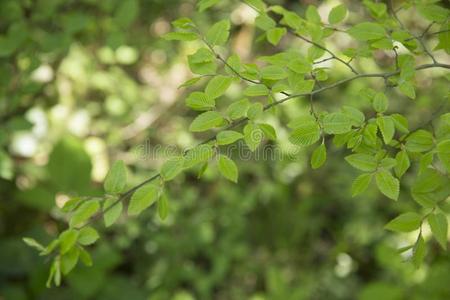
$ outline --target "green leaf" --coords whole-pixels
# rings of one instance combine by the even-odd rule
[[[43,251],[45,250],[44,246],[43,246],[38,242],[35,239],[27,237],[24,237],[22,240],[29,246],[33,248],[34,248],[39,251]]]
[[[189,128],[190,132],[200,132],[208,130],[212,128],[221,126],[224,122],[224,120],[221,114],[215,111],[210,111],[203,113],[196,117],[191,124]]]
[[[352,194],[352,197],[356,196],[356,195],[360,194],[365,191],[368,187],[372,179],[373,175],[369,173],[365,173],[367,174],[362,174],[360,175],[353,181],[351,190]]]
[[[194,85],[202,79],[204,77],[196,77],[192,78],[186,81],[177,88],[182,88],[189,87]]]
[[[287,66],[288,68],[296,73],[303,75],[312,71],[312,65],[307,59],[300,57],[289,62]],[[304,80],[303,76],[296,77],[298,76],[289,79],[292,80],[296,82],[299,81],[298,79]]]
[[[215,99],[223,95],[232,83],[232,78],[228,76],[219,75],[214,77],[214,78],[210,80],[205,90],[206,95],[207,95],[213,99]]]
[[[79,258],[83,263],[84,265],[88,266],[92,266],[93,264],[92,259],[89,253],[84,249],[80,247],[79,250]]]
[[[422,264],[425,257],[426,251],[426,246],[425,241],[422,236],[421,234],[420,234],[413,248],[413,253],[412,260],[416,268],[419,268]]]
[[[185,30],[194,28],[195,26],[194,22],[190,19],[185,17],[181,18],[180,18],[173,21],[171,23],[174,27]]]
[[[392,176],[392,175],[389,171],[382,169],[377,172],[375,177],[377,186],[380,191],[386,196],[391,199],[396,200],[398,199],[399,193],[399,180]]]
[[[423,130],[419,130],[417,131],[412,133],[406,140],[406,144],[405,144],[407,151],[412,152],[425,152],[431,150],[433,147],[433,136],[429,131]]]
[[[218,3],[219,3],[220,0],[202,0],[198,1],[197,5],[199,12],[202,12],[207,9],[213,6]]]
[[[395,132],[395,127],[394,122],[390,116],[384,116],[380,117],[377,117],[376,121],[378,128],[379,128],[383,138],[385,144],[389,144],[392,140],[394,136]]]
[[[70,249],[67,253],[61,256],[61,270],[64,275],[67,275],[76,265],[78,261],[79,255],[79,249],[74,247]]]
[[[313,169],[317,169],[319,168],[325,163],[327,155],[326,148],[325,144],[323,143],[315,149],[312,154],[311,159],[311,166]]]
[[[410,232],[415,230],[419,228],[420,227],[422,218],[419,214],[412,212],[409,212],[402,214],[397,217],[389,222],[389,223],[385,225],[385,228],[392,231],[401,232]]]
[[[260,14],[255,20],[255,25],[259,28],[265,31],[269,30],[275,27],[276,26],[276,22],[266,14]]]
[[[107,193],[112,194],[118,194],[122,192],[126,189],[127,181],[127,172],[125,164],[122,160],[119,160],[114,162],[105,179],[104,184],[104,188]]]
[[[336,24],[344,20],[347,14],[347,9],[345,5],[344,4],[340,4],[340,5],[333,7],[330,12],[328,16],[328,20],[330,24]]]
[[[264,108],[262,104],[258,102],[253,104],[248,108],[247,113],[247,117],[251,120],[255,120],[261,117],[263,113]]]
[[[162,37],[166,40],[170,41],[174,40],[181,41],[193,41],[198,39],[198,35],[196,33],[190,32],[183,32],[179,31],[181,32],[171,32],[167,33]]]
[[[394,169],[395,173],[397,175],[400,179],[409,168],[410,166],[410,162],[409,157],[406,151],[404,150],[402,150],[397,153],[395,158],[397,162],[397,163]]]
[[[211,145],[207,144],[203,144],[195,147],[187,152],[184,158],[184,168],[190,168],[202,162],[206,162],[211,158],[214,156],[214,151]]]
[[[421,4],[416,6],[419,13],[420,14],[425,18],[430,21],[432,21],[440,23],[444,23],[447,19],[449,15],[449,10],[441,6],[436,5],[432,4]]]
[[[270,43],[275,46],[278,45],[278,44],[283,36],[287,33],[287,30],[285,28],[281,28],[278,27],[270,29],[266,32],[267,39],[269,42]]]
[[[209,44],[214,45],[224,45],[227,41],[229,36],[230,26],[230,21],[228,20],[223,20],[216,23],[207,31],[206,36],[206,40]]]
[[[83,223],[91,217],[100,209],[100,205],[98,201],[96,200],[89,200],[80,205],[80,206],[75,212],[73,216],[71,217],[70,222],[70,227],[76,227],[83,224]]]
[[[403,133],[409,133],[409,131],[408,120],[403,116],[399,114],[392,114],[391,117],[394,122],[395,128],[399,131]]]
[[[250,103],[247,99],[244,99],[234,102],[227,108],[226,113],[232,120],[235,120],[244,117],[250,105]]]
[[[77,197],[73,197],[75,198],[72,198],[66,202],[64,204],[61,210],[66,213],[73,211],[76,208],[82,203],[83,199],[84,198]]]
[[[450,139],[446,139],[448,140],[441,141],[437,146],[437,154],[444,167],[446,168],[447,172],[450,172]]]
[[[319,140],[320,136],[320,128],[316,121],[313,117],[309,116],[303,116],[289,123],[288,127],[294,128],[289,137],[290,142],[296,145],[304,146],[308,146],[313,144]]]
[[[247,145],[251,151],[255,151],[261,142],[264,136],[263,132],[259,127],[252,123],[248,123],[244,128],[243,133],[244,131],[244,139]]]
[[[380,162],[380,167],[387,169],[390,169],[396,166],[397,162],[397,160],[393,158],[387,157],[385,158],[383,158]]]
[[[184,165],[184,158],[182,157],[176,157],[170,159],[164,163],[161,169],[161,176],[164,180],[165,181],[170,181],[183,171]]]
[[[246,88],[243,93],[244,93],[245,96],[253,97],[260,96],[265,96],[269,94],[269,90],[268,89],[265,85],[261,84],[255,84],[257,85],[252,85]]]
[[[193,54],[188,56],[188,61],[189,67],[194,74],[205,75],[215,74],[217,67],[214,55],[208,49],[204,48],[200,48]]]
[[[238,177],[238,170],[236,164],[230,158],[225,155],[219,155],[218,165],[220,173],[226,178],[233,182],[237,183]]]
[[[359,110],[353,107],[347,106],[343,106],[342,111],[347,117],[350,121],[352,126],[359,127],[363,125],[365,121],[365,117],[363,113]]]
[[[260,13],[265,11],[266,9],[266,4],[261,0],[244,0],[245,4],[246,3],[260,12]]]
[[[73,229],[69,229],[60,234],[59,238],[60,242],[60,253],[62,254],[66,253],[71,249],[72,249],[77,241],[78,235],[79,237],[79,232]]]
[[[284,68],[277,66],[268,66],[261,69],[261,76],[263,79],[272,80],[281,80],[287,77],[287,74]]]
[[[241,133],[234,131],[229,130],[225,130],[218,133],[216,138],[217,140],[218,145],[226,145],[231,144],[244,137],[243,136]]]
[[[147,184],[140,188],[132,195],[128,208],[128,215],[133,216],[139,215],[142,211],[149,207],[159,199],[160,188],[154,184]]]
[[[258,126],[263,132],[266,137],[271,140],[275,140],[277,139],[277,135],[275,129],[269,124],[258,124]]]
[[[380,25],[376,23],[367,22],[363,22],[354,26],[348,30],[347,31],[348,35],[349,34],[356,39],[362,41],[366,41],[380,39],[386,36],[386,32],[384,28]]]
[[[358,153],[360,154],[352,154],[345,157],[345,160],[352,166],[357,169],[362,170],[360,171],[372,172],[376,170],[378,164],[377,160],[374,156],[366,154]]]
[[[169,211],[169,205],[167,197],[165,194],[163,194],[158,201],[158,211],[159,217],[163,220],[165,220],[167,218]]]
[[[352,124],[350,119],[344,114],[343,113],[335,112],[336,113],[331,113],[326,115],[323,119],[323,125],[324,131],[328,134],[340,134],[348,132],[351,130],[351,126]]]
[[[99,237],[99,235],[97,231],[93,228],[89,226],[85,227],[83,227],[79,232],[78,242],[82,245],[90,245],[96,242]]]
[[[438,242],[444,250],[448,250],[447,249],[448,223],[445,215],[441,213],[433,213],[428,216],[428,222],[430,226],[432,232],[434,236]]]
[[[382,92],[378,92],[375,96],[372,104],[375,111],[380,113],[385,112],[388,108],[388,100],[384,93]]]
[[[414,86],[410,81],[404,81],[400,83],[399,83],[398,87],[401,92],[408,97],[412,99],[415,99],[416,96]]]
[[[205,93],[196,91],[192,93],[187,97],[186,102],[186,106],[198,111],[203,111],[210,110],[215,108],[215,102],[213,98],[206,94]]]
[[[120,216],[122,212],[123,208],[123,205],[121,201],[117,201],[117,199],[113,198],[108,198],[110,199],[106,199],[103,205],[103,215],[105,226],[108,227],[115,223]],[[110,206],[115,205],[112,207]]]
[[[321,23],[321,19],[316,7],[312,5],[308,5],[305,16],[308,21],[315,23]]]

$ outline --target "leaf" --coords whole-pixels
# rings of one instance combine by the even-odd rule
[[[43,251],[45,250],[44,246],[43,246],[38,242],[35,239],[27,237],[25,237],[22,239],[24,242],[24,243],[33,248],[34,248],[39,251]]]
[[[321,19],[316,7],[312,5],[308,5],[305,16],[308,21],[315,23],[321,23]]]
[[[80,205],[80,206],[75,212],[73,216],[71,217],[70,222],[70,227],[76,227],[83,224],[83,223],[91,217],[100,209],[100,205],[98,201],[96,200],[89,200]]]
[[[216,73],[217,66],[215,62],[215,58],[213,54],[208,49],[204,48],[200,48],[193,54],[188,56],[188,62],[190,70],[195,74],[204,75],[208,75]]]
[[[401,151],[397,153],[395,158],[397,162],[397,163],[394,169],[395,173],[399,178],[403,176],[405,172],[409,169],[410,165],[410,162],[409,157],[406,151],[404,150]]]
[[[261,117],[263,113],[264,108],[262,104],[258,102],[251,105],[250,106],[247,111],[247,116],[250,120],[254,120]]]
[[[391,117],[394,122],[395,128],[399,131],[405,133],[409,133],[409,131],[408,120],[403,116],[399,114],[392,114]]]
[[[373,40],[380,39],[386,36],[386,32],[384,28],[380,25],[376,23],[367,22],[363,22],[354,26],[348,30],[347,31],[348,35],[349,34],[356,39],[362,41],[368,41]]]
[[[275,140],[277,139],[277,135],[275,129],[269,124],[258,124],[258,126],[263,132],[266,137],[271,140]]]
[[[214,153],[214,151],[211,145],[207,144],[203,144],[195,147],[187,152],[184,158],[184,168],[190,168],[202,162],[206,162],[211,158],[213,157]]]
[[[342,111],[347,117],[350,121],[352,126],[359,127],[363,125],[365,121],[365,115],[359,110],[353,107],[347,106],[343,106]]]
[[[205,92],[210,98],[215,99],[223,95],[232,83],[232,78],[228,76],[218,75],[211,79],[206,87]]]
[[[276,26],[276,22],[270,17],[266,14],[260,14],[255,20],[255,24],[256,26],[264,31],[270,30]]]
[[[410,81],[404,81],[398,84],[399,91],[400,90],[403,94],[412,99],[415,99],[416,96],[414,86]]]
[[[401,232],[410,232],[415,230],[419,228],[421,224],[422,220],[421,216],[419,214],[412,212],[408,212],[403,214],[402,214],[397,217],[389,222],[389,223],[385,225],[385,228],[392,231]]]
[[[98,240],[99,236],[98,232],[93,228],[89,226],[87,227],[83,227],[79,232],[78,243],[80,243],[82,245],[90,245],[94,243]]]
[[[386,196],[391,199],[396,200],[398,199],[399,193],[399,180],[394,177],[393,177],[389,171],[382,169],[377,172],[375,177],[377,186],[380,191]]]
[[[434,236],[438,242],[444,250],[448,250],[447,249],[448,223],[445,215],[441,213],[433,213],[428,216],[428,222],[430,226],[432,232]]]
[[[160,191],[159,187],[154,184],[147,184],[137,190],[132,196],[128,208],[128,215],[133,216],[139,215],[142,211],[149,207],[158,200]]]
[[[388,100],[384,93],[382,92],[378,92],[375,96],[372,104],[375,111],[381,113],[386,111],[388,107]]]
[[[266,4],[261,0],[244,0],[245,4],[246,3],[260,12],[264,12],[266,9]]]
[[[108,227],[115,223],[120,216],[122,212],[123,208],[123,205],[121,201],[117,201],[117,199],[113,198],[108,198],[110,199],[106,199],[103,205],[103,215],[105,226]],[[114,206],[110,208],[113,204]]]
[[[244,117],[250,105],[250,103],[247,99],[244,99],[234,102],[227,108],[226,113],[232,120],[235,120]]]
[[[217,140],[218,145],[226,145],[231,144],[244,137],[243,136],[241,133],[234,131],[229,130],[225,130],[218,133],[216,138]]]
[[[165,194],[163,194],[158,201],[158,211],[159,217],[163,220],[165,220],[167,218],[169,210],[169,205],[167,197]]]
[[[268,66],[261,69],[261,76],[263,79],[274,80],[281,80],[287,77],[287,74],[283,67],[275,66]]]
[[[92,259],[89,253],[84,249],[80,247],[79,250],[79,258],[83,263],[84,265],[88,266],[92,266],[93,264]]]
[[[313,117],[309,116],[305,116],[297,119],[289,123],[288,126],[295,129],[291,133],[289,137],[290,142],[296,145],[304,146],[308,146],[313,144],[319,140],[320,136],[320,128],[316,121]]]
[[[199,12],[202,12],[207,9],[213,6],[218,3],[219,3],[220,0],[202,0],[198,1],[197,5]]]
[[[203,77],[196,77],[192,78],[186,81],[177,88],[182,88],[189,87],[196,84],[196,83],[200,81]]]
[[[417,239],[416,243],[413,248],[413,253],[412,260],[416,268],[419,268],[422,264],[425,257],[426,251],[426,246],[425,241],[422,236],[423,235],[419,235],[418,239]]]
[[[162,37],[166,40],[170,41],[174,40],[181,41],[193,41],[198,39],[198,37],[196,33],[190,32],[183,32],[179,31],[181,32],[171,32],[167,33]]]
[[[247,145],[251,151],[255,151],[261,142],[263,138],[264,134],[260,128],[254,124],[252,123],[248,123],[244,128],[243,133],[244,131],[244,139]]]
[[[425,152],[431,150],[433,147],[433,136],[429,131],[423,130],[419,130],[414,132],[406,139],[406,150],[410,152]]]
[[[205,37],[207,42],[212,45],[224,45],[227,41],[229,36],[230,26],[230,22],[227,18],[227,20],[223,20],[216,23],[208,30]]]
[[[218,165],[220,173],[226,178],[233,182],[237,183],[238,177],[238,170],[236,165],[230,158],[225,155],[219,155],[219,158]]]
[[[325,163],[327,155],[326,151],[326,147],[324,143],[322,141],[322,144],[315,149],[312,154],[311,159],[311,166],[313,169],[317,169],[319,168]]]
[[[374,156],[360,153],[361,154],[352,154],[345,157],[345,160],[352,166],[357,169],[362,170],[360,171],[372,172],[376,170],[378,164],[377,160]]]
[[[84,198],[76,197],[74,198],[72,198],[66,202],[64,204],[61,210],[66,213],[69,212],[73,211],[76,207],[77,208],[80,203],[82,203],[83,199]]]
[[[380,117],[377,117],[376,121],[378,128],[379,128],[383,138],[385,144],[389,144],[392,140],[394,136],[395,132],[395,127],[394,122],[390,116],[384,116]]]
[[[267,39],[269,42],[270,43],[275,46],[278,45],[278,44],[283,36],[286,35],[287,31],[285,28],[281,28],[278,27],[270,29],[266,32]]]
[[[432,21],[440,23],[444,23],[447,19],[449,15],[449,10],[441,6],[436,5],[432,4],[420,4],[416,6],[419,13],[420,14],[425,18],[430,21]]]
[[[77,248],[71,248],[67,253],[61,256],[61,270],[64,275],[67,275],[76,265],[78,261],[79,255],[79,249]]]
[[[437,146],[437,154],[444,167],[446,168],[447,172],[450,172],[450,139],[446,139],[448,140],[441,141]]]
[[[73,229],[69,229],[60,234],[59,238],[60,242],[60,253],[63,254],[68,252],[75,244],[79,235],[78,231]]]
[[[353,197],[365,191],[368,187],[372,179],[373,175],[369,173],[365,173],[367,174],[362,174],[360,175],[353,181],[351,190],[352,194],[352,198]]]
[[[183,171],[184,165],[184,158],[182,157],[176,157],[170,159],[164,163],[161,169],[161,176],[164,180],[165,181],[170,181]]]
[[[210,111],[203,113],[196,117],[191,124],[189,128],[190,132],[200,132],[208,130],[212,128],[221,126],[224,122],[224,120],[221,114],[215,111]]]
[[[396,166],[397,162],[396,159],[388,157],[384,158],[380,161],[380,167],[387,169],[390,169]]]
[[[127,172],[125,164],[122,160],[119,160],[114,162],[105,179],[104,184],[104,188],[107,193],[112,194],[118,194],[122,192],[126,189],[127,179]]]
[[[297,58],[295,59],[290,61],[287,67],[294,72],[302,75],[308,73],[312,71],[312,65],[307,59],[303,58]],[[299,81],[304,81],[304,76],[297,76],[293,77],[289,77],[291,78],[288,80],[294,80],[296,85],[297,85]]]
[[[336,113],[331,113],[326,115],[323,119],[323,127],[325,132],[329,134],[340,134],[345,133],[351,130],[351,122],[349,118],[344,114],[343,113],[335,112]]]
[[[344,20],[347,14],[347,9],[345,5],[344,4],[340,4],[340,5],[333,7],[330,12],[328,16],[328,20],[330,24],[336,24]]]
[[[197,92],[197,91],[192,93],[187,97],[186,102],[186,106],[187,106],[195,110],[200,111],[210,110],[215,108],[215,102],[213,98],[202,92]]]
[[[269,90],[268,89],[265,85],[261,84],[256,84],[248,87],[243,91],[244,95],[250,97],[265,96],[269,94]]]

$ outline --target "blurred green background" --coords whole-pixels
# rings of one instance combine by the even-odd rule
[[[264,148],[277,147],[276,160],[252,156],[239,162],[240,178],[236,185],[221,178],[212,166],[200,181],[194,172],[185,174],[168,185],[170,216],[163,223],[153,207],[137,218],[122,216],[118,224],[107,230],[99,223],[98,229],[103,232],[101,242],[93,249],[94,267],[77,266],[60,288],[44,288],[49,264],[20,240],[27,235],[47,242],[65,227],[64,216],[58,208],[71,195],[103,195],[102,182],[112,161],[122,158],[129,167],[133,185],[151,176],[166,158],[167,154],[193,145],[203,137],[187,132],[189,123],[195,115],[183,106],[187,91],[177,87],[191,77],[185,56],[194,52],[200,44],[169,42],[159,38],[170,29],[170,21],[183,16],[193,18],[202,29],[223,18],[230,18],[233,24],[230,50],[247,62],[288,47],[306,47],[304,43],[287,38],[276,48],[259,39],[260,32],[252,25],[256,13],[237,1],[221,1],[217,8],[197,14],[194,1],[154,0],[0,0],[0,299],[177,299],[281,299],[385,299],[450,299],[449,271],[450,257],[433,242],[423,267],[416,270],[396,249],[411,243],[417,235],[388,233],[382,226],[404,209],[419,209],[409,195],[410,177],[404,178],[400,200],[395,204],[372,187],[360,197],[350,198],[350,185],[357,173],[344,162],[345,150],[330,146],[329,159],[321,170],[311,171],[308,160],[309,150],[296,149],[287,140],[287,132],[280,120],[288,120],[308,110],[308,102],[303,100],[288,102],[266,119],[280,132],[277,145],[268,143]],[[415,103],[390,90],[391,110],[409,116],[411,128],[426,120],[445,102],[447,82],[438,76],[440,71],[430,70],[417,75],[418,95]],[[334,110],[344,103],[356,106],[370,114],[369,104],[357,92],[365,86],[384,88],[380,79],[354,82],[318,96],[318,109]],[[307,4],[316,4],[324,14],[339,1],[269,1],[303,13]],[[380,56],[357,64],[361,70],[376,71],[393,63],[393,56]],[[427,24],[411,12],[402,16],[411,30],[418,32]],[[361,1],[340,1],[347,3],[353,14],[352,23],[365,16]],[[332,64],[331,80],[345,79],[349,72],[344,67]],[[232,101],[240,98],[242,88],[234,84],[225,97]],[[331,48],[341,50],[346,47],[344,39],[331,39]]]

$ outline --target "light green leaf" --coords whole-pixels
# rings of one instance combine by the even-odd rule
[[[238,179],[238,170],[236,165],[230,158],[225,155],[219,155],[218,165],[220,173],[226,178],[230,180],[231,181],[236,183]]]
[[[275,27],[276,26],[276,22],[270,17],[266,14],[260,14],[255,20],[255,25],[259,28],[265,31],[269,30]]]
[[[203,113],[196,117],[191,124],[189,128],[190,132],[200,132],[205,131],[212,128],[221,126],[224,122],[224,120],[221,114],[215,111],[210,111]]]
[[[170,41],[174,40],[181,41],[193,41],[198,39],[198,37],[196,33],[190,32],[183,32],[179,31],[181,32],[170,32],[164,35],[163,38],[166,40]]]
[[[170,181],[183,171],[184,165],[184,158],[182,157],[176,157],[170,159],[164,163],[161,169],[161,176],[164,180],[165,181]]]
[[[380,39],[384,37],[385,37],[386,33],[385,28],[380,25],[376,23],[367,22],[363,22],[354,26],[348,30],[347,31],[351,36],[358,40],[362,41],[366,41]]]
[[[177,88],[182,88],[189,87],[194,85],[202,79],[204,77],[196,77],[192,78],[186,81]]]
[[[426,254],[426,246],[425,241],[422,236],[423,235],[419,235],[419,237],[416,242],[416,243],[413,248],[413,255],[412,260],[416,268],[419,268],[422,264]]]
[[[75,212],[73,216],[71,217],[70,222],[70,227],[76,227],[83,224],[83,223],[91,217],[100,209],[100,205],[98,201],[96,200],[89,200],[80,205],[80,206]]]
[[[165,194],[163,194],[158,201],[158,211],[159,217],[163,220],[165,220],[167,218],[169,211],[169,205],[167,197]]]
[[[437,154],[444,167],[445,167],[448,172],[450,172],[450,139],[446,139],[448,140],[441,141],[437,146]]]
[[[420,227],[422,218],[419,214],[412,212],[409,212],[402,214],[397,217],[389,222],[389,223],[385,225],[385,228],[392,231],[401,232],[410,232],[415,230],[419,228]]]
[[[315,149],[312,154],[311,159],[311,166],[313,169],[317,169],[319,168],[325,163],[327,155],[326,148],[325,144],[323,143]]]
[[[261,76],[263,79],[274,80],[281,80],[287,77],[287,74],[283,67],[275,66],[268,66],[261,69]]]
[[[295,129],[291,133],[289,137],[290,142],[296,145],[304,146],[308,146],[313,144],[319,140],[320,136],[320,128],[316,121],[313,117],[309,116],[303,116],[289,123],[288,126]]]
[[[385,144],[389,144],[392,140],[394,136],[395,132],[395,126],[394,122],[390,116],[384,116],[380,117],[377,117],[376,121],[378,128],[379,128],[383,138]]]
[[[378,164],[377,160],[374,156],[366,154],[358,153],[360,154],[352,154],[345,157],[345,160],[352,166],[357,169],[362,170],[360,171],[372,172],[376,170]]]
[[[160,188],[154,184],[147,184],[140,188],[132,195],[128,208],[128,215],[133,216],[139,215],[142,211],[149,207],[159,199]]]
[[[380,162],[380,167],[387,169],[390,169],[396,166],[397,162],[397,160],[393,158],[387,157],[385,158],[383,158]]]
[[[127,172],[125,164],[122,160],[119,160],[114,162],[105,179],[104,184],[104,188],[107,193],[112,194],[118,194],[122,192],[126,189],[127,179]]]
[[[264,107],[263,106],[261,103],[258,102],[253,104],[248,108],[247,113],[247,117],[251,120],[255,120],[261,117],[262,116]]]
[[[213,6],[218,3],[219,3],[220,0],[202,0],[198,1],[197,5],[199,12],[202,12],[207,9]]]
[[[217,140],[218,145],[226,145],[231,144],[244,137],[243,136],[241,133],[234,131],[229,130],[225,130],[218,133],[216,138]]]
[[[195,147],[187,152],[184,158],[184,168],[190,168],[202,162],[206,162],[211,158],[213,157],[214,153],[214,151],[211,145],[207,144],[203,144]]]
[[[446,8],[438,5],[430,4],[421,4],[416,6],[419,13],[420,14],[425,18],[430,21],[432,21],[440,23],[444,23],[447,19],[449,15],[449,10]]]
[[[89,253],[84,249],[80,247],[79,250],[79,258],[83,263],[84,265],[88,266],[92,266],[93,264],[92,259]]]
[[[235,120],[244,117],[250,105],[250,103],[247,99],[244,99],[234,102],[227,108],[226,113],[232,120]]]
[[[350,121],[352,126],[358,127],[363,125],[365,120],[365,117],[363,113],[359,110],[353,107],[347,106],[343,106],[342,111],[347,117]]]
[[[187,106],[195,110],[200,111],[210,110],[215,108],[215,102],[213,98],[206,94],[205,93],[196,91],[192,93],[187,97],[186,102],[186,106]]]
[[[416,96],[415,91],[414,85],[409,81],[404,81],[400,83],[399,83],[398,87],[401,92],[408,97],[412,99],[415,99]]]
[[[265,11],[266,9],[266,4],[261,0],[244,0],[245,4],[246,3],[257,10],[261,13]]]
[[[232,83],[232,77],[220,75],[214,77],[214,78],[210,80],[205,90],[206,95],[207,95],[212,98],[215,99],[223,95]]]
[[[409,130],[408,121],[403,115],[397,114],[392,114],[391,117],[394,122],[395,128],[399,131],[403,133],[409,133]]]
[[[200,48],[193,54],[188,56],[188,62],[190,70],[195,74],[206,75],[215,74],[217,67],[214,55],[208,49],[204,48]]]
[[[330,24],[336,24],[344,20],[347,14],[347,9],[345,5],[344,4],[340,4],[340,5],[333,7],[328,16],[328,20]]]
[[[401,151],[397,153],[395,158],[397,162],[397,163],[394,169],[395,173],[399,178],[403,176],[405,172],[409,169],[410,165],[410,162],[409,157],[406,151],[404,150]]]
[[[326,115],[323,119],[323,127],[325,132],[329,134],[340,134],[348,132],[351,130],[351,125],[352,125],[351,121],[345,114],[337,112],[333,113],[331,113]]]
[[[82,245],[90,245],[94,243],[98,240],[99,236],[98,232],[93,228],[89,226],[85,227],[83,227],[79,232],[78,243],[80,243]]]
[[[67,275],[76,265],[78,261],[79,255],[79,249],[75,247],[71,248],[68,252],[61,256],[61,270],[64,275]]]
[[[243,133],[244,131],[244,139],[247,145],[251,151],[255,151],[261,142],[264,136],[264,134],[262,130],[256,125],[252,123],[248,123],[244,128]]]
[[[353,181],[351,190],[352,194],[352,198],[353,197],[357,195],[360,194],[365,191],[368,187],[372,179],[373,175],[369,173],[365,173],[360,175]]]
[[[105,226],[108,227],[115,223],[120,216],[122,212],[123,208],[123,205],[121,201],[117,201],[117,199],[113,198],[108,198],[110,199],[106,199],[103,205],[103,215]],[[115,205],[112,207],[110,206]]]
[[[305,16],[308,21],[315,23],[321,23],[321,19],[316,7],[312,5],[308,5]]]
[[[386,196],[391,199],[396,200],[398,199],[399,193],[399,182],[389,171],[382,169],[377,172],[375,177],[377,186],[380,191]]]
[[[223,20],[216,23],[207,31],[206,36],[206,40],[209,44],[214,45],[224,45],[227,41],[229,36],[230,26],[230,21],[228,20]]]
[[[35,239],[27,237],[24,237],[22,240],[29,246],[36,249],[36,250],[40,251],[44,251],[45,249],[45,247],[35,240]]]
[[[266,137],[271,140],[275,140],[277,139],[277,135],[275,129],[269,124],[258,124],[258,126],[263,132]]]
[[[406,140],[406,144],[405,144],[407,151],[412,152],[425,152],[431,150],[433,147],[433,136],[429,131],[423,130],[419,130],[417,131],[412,133]]]
[[[379,113],[385,112],[388,108],[388,100],[384,93],[382,92],[378,92],[374,97],[372,105],[376,112],[381,112]]]
[[[252,97],[261,96],[265,96],[269,94],[269,90],[268,89],[265,85],[261,84],[255,84],[257,85],[252,85],[248,87],[244,90],[244,95],[247,96]]]
[[[441,213],[433,213],[428,216],[428,222],[430,226],[432,232],[434,236],[438,242],[444,250],[448,250],[447,249],[448,223],[445,215]]]
[[[283,36],[287,33],[287,30],[285,28],[281,28],[278,27],[270,29],[266,32],[267,39],[269,42],[270,43],[275,46],[278,45],[278,44]]]
[[[63,254],[68,252],[76,244],[79,233],[77,230],[71,229],[69,229],[60,234],[59,238],[60,242],[60,253]]]

